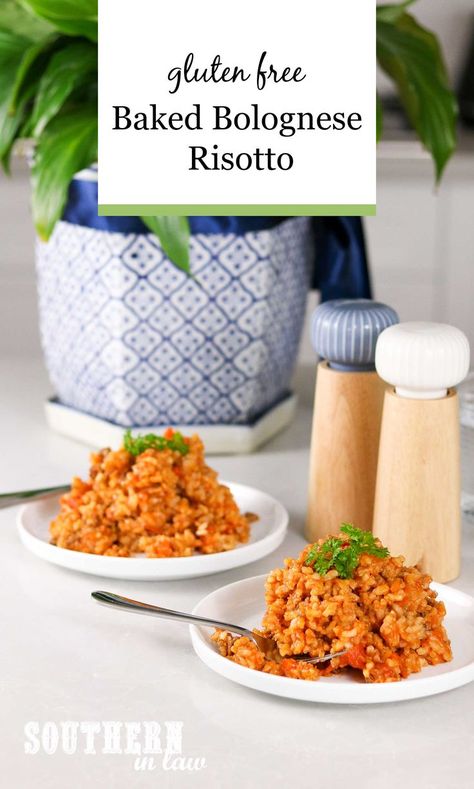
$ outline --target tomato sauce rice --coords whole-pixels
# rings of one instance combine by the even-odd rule
[[[279,660],[268,660],[250,638],[238,638],[225,631],[216,631],[212,637],[222,655],[244,666],[272,674],[309,680],[332,675],[348,668],[361,672],[366,682],[379,683],[401,680],[427,666],[451,661],[452,656],[450,643],[443,625],[445,606],[430,587],[431,578],[414,567],[404,567],[403,557],[381,557],[362,553],[351,578],[341,578],[334,568],[321,575],[306,563],[315,546],[307,546],[298,559],[286,558],[283,568],[277,568],[270,573],[265,584],[266,609],[260,633],[274,638],[278,646]],[[319,665],[296,661],[294,655],[322,656],[348,649],[345,655]]]
[[[89,480],[74,478],[70,492],[62,497],[60,512],[50,526],[51,542],[59,547],[101,555],[127,557],[142,553],[151,558],[183,557],[231,550],[249,539],[250,524],[255,516],[241,514],[229,488],[217,481],[217,473],[205,463],[203,443],[196,434],[187,439],[175,433],[185,445],[186,453],[167,448],[148,448],[135,456],[124,447],[116,451],[108,449],[92,454]],[[167,431],[168,438],[174,434]]]

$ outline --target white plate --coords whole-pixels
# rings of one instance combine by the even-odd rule
[[[211,630],[191,625],[191,637],[195,651],[207,666],[228,679],[250,688],[275,695],[306,701],[332,703],[375,703],[399,701],[437,694],[465,684],[474,679],[474,598],[445,585],[431,584],[448,609],[445,624],[453,647],[453,661],[434,667],[429,667],[398,682],[381,684],[368,684],[343,674],[321,679],[314,682],[271,675],[241,666],[220,655],[210,638]],[[217,590],[206,597],[195,607],[193,613],[207,616],[226,622],[243,625],[251,628],[261,624],[264,611],[264,581],[266,576],[258,576],[233,583]]]
[[[59,566],[94,575],[125,580],[170,580],[190,578],[212,574],[238,567],[260,559],[276,549],[284,539],[288,522],[288,513],[280,502],[264,492],[240,484],[224,483],[228,485],[241,511],[255,513],[260,519],[251,524],[251,535],[248,543],[229,551],[206,555],[176,558],[115,557],[95,555],[61,548],[49,543],[49,524],[59,511],[59,497],[57,496],[27,504],[19,511],[18,522],[19,534],[24,545],[37,556]]]

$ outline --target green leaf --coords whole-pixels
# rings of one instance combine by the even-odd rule
[[[405,0],[405,2],[396,4],[378,5],[376,11],[377,21],[392,23],[397,21],[405,12],[407,7],[413,4],[417,0]]]
[[[376,139],[378,143],[381,139],[383,134],[383,109],[381,101],[379,96],[377,93],[376,100]]]
[[[143,216],[141,219],[147,226],[159,239],[164,252],[171,261],[179,268],[188,274],[191,274],[189,245],[190,231],[189,222],[187,217],[179,216],[170,216],[148,217]]]
[[[31,82],[37,83],[43,66],[46,61],[52,47],[57,39],[57,35],[53,34],[31,44],[25,49],[17,70],[11,91],[9,112],[13,114],[17,111],[17,106],[21,101],[21,94],[23,89],[28,89]]]
[[[49,23],[33,15],[32,11],[23,7],[20,0],[1,0],[0,7],[0,28],[25,37],[32,41],[38,40],[54,30]]]
[[[25,49],[29,47],[31,40],[0,29],[0,155],[0,159],[4,168],[8,173],[10,152],[24,118],[24,106],[18,107],[17,112],[13,114],[10,111],[12,89],[18,69],[21,63]]]
[[[22,131],[25,119],[27,115],[26,109],[29,102],[34,96],[34,86],[31,86],[25,94],[16,114],[12,116],[7,116],[6,120],[0,132],[0,162],[3,169],[6,174],[10,174],[10,163],[12,150],[16,140],[21,138],[23,135]]]
[[[457,110],[456,101],[450,88],[447,73],[438,41],[434,34],[419,25],[411,15],[403,12],[393,24],[378,20],[377,27],[377,57],[382,68],[395,82],[409,119],[425,147],[431,152],[435,165],[438,182],[447,163],[456,147],[456,132]]]
[[[11,150],[16,139],[23,133],[36,91],[41,73],[50,56],[51,51],[58,37],[57,34],[48,35],[36,41],[0,29],[0,159],[4,168],[8,173]]]
[[[47,21],[57,29],[71,36],[84,36],[93,41],[98,41],[98,5],[97,0],[21,0],[22,4],[39,17]]]
[[[86,41],[73,42],[52,56],[41,78],[31,119],[32,135],[38,138],[48,123],[61,109],[66,101],[77,88],[91,83],[91,77],[97,73],[97,47]]]
[[[32,172],[33,188],[33,215],[37,232],[42,240],[47,240],[52,232],[57,221],[61,218],[67,198],[69,185],[75,174],[95,161],[97,157],[97,110],[95,106],[84,105],[84,107],[62,112],[53,119],[44,130],[37,146]]]

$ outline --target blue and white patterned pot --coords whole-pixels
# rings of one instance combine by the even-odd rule
[[[145,232],[138,219],[110,219],[113,232],[103,228],[107,218],[97,218],[97,194],[94,176],[86,172],[73,181],[68,209],[47,244],[37,243],[37,263],[41,335],[50,378],[61,403],[124,426],[249,423],[287,394],[299,343],[312,261],[310,220],[305,217],[282,220],[262,219],[245,231],[229,223],[229,218],[213,218],[212,232],[195,232],[200,218],[192,218],[191,261],[197,283],[169,263],[156,237]],[[92,228],[76,221],[81,212],[92,216]],[[216,223],[222,222],[221,231],[216,233]]]

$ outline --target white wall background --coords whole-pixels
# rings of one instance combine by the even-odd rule
[[[27,167],[23,160],[15,159],[13,163],[13,176],[8,179],[0,171],[0,355],[32,355],[40,352],[37,326],[36,295],[34,267],[34,236],[29,203],[29,179]]]

